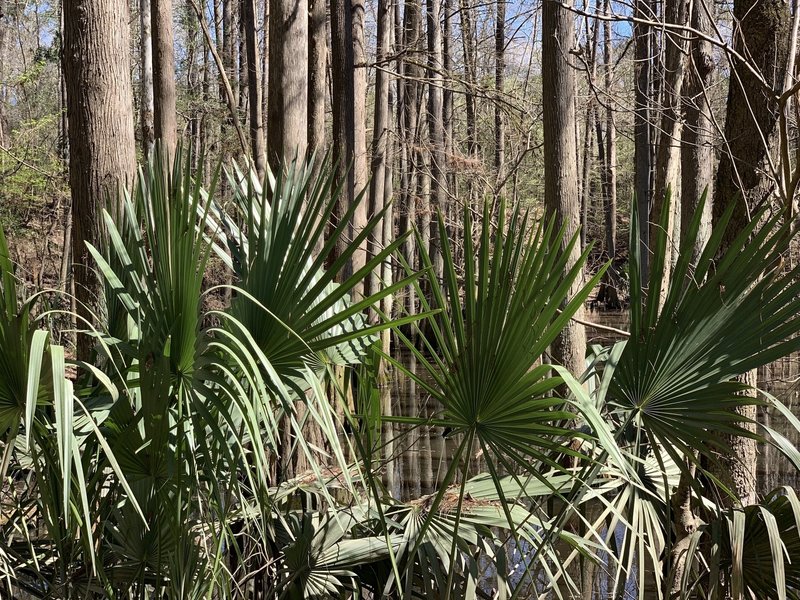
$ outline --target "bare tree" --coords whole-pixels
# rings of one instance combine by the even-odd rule
[[[609,258],[613,259],[616,254],[616,235],[617,179],[616,164],[617,160],[616,143],[617,136],[615,118],[615,113],[612,99],[615,95],[614,86],[614,57],[611,21],[607,20],[604,23],[604,76],[606,107],[606,161],[604,170],[605,228],[606,237],[605,244],[605,250]],[[611,14],[611,0],[605,0],[605,14]]]
[[[243,16],[246,42],[246,49],[248,72],[248,81],[250,136],[252,156],[259,179],[263,180],[266,173],[266,155],[263,130],[263,123],[260,72],[259,71],[260,64],[255,13],[255,0],[243,0],[244,8]]]
[[[386,63],[390,54],[392,26],[392,4],[390,0],[379,0],[378,7],[376,60],[380,66],[376,72],[375,95],[372,148],[370,190],[369,195],[370,211],[373,215],[383,209],[385,205],[387,184],[387,175],[389,175],[388,153],[393,142],[391,127],[391,116],[389,111],[390,77]],[[385,228],[381,228],[379,236],[377,231],[371,236],[369,252],[373,255],[378,252],[381,246],[390,240],[385,235]],[[368,293],[378,292],[378,277],[383,274],[374,273],[370,279]]]
[[[656,234],[655,228],[659,226],[667,192],[671,191],[672,201],[669,205],[670,211],[667,223],[668,251],[670,255],[665,261],[664,282],[669,282],[673,257],[677,254],[679,229],[676,229],[676,216],[679,212],[680,204],[680,134],[681,130],[680,105],[685,69],[685,55],[687,48],[687,39],[678,28],[688,25],[688,11],[689,5],[687,0],[666,0],[665,5],[665,21],[673,26],[664,33],[664,71],[659,143],[657,149],[651,216],[650,238],[653,239]],[[666,292],[666,285],[661,285],[662,298]]]
[[[128,57],[130,48],[129,15],[127,4],[112,0],[64,0],[64,40],[63,65],[67,87],[67,113],[69,121],[70,167],[70,186],[72,194],[74,278],[80,316],[91,323],[91,307],[96,304],[99,286],[86,245],[87,241],[97,245],[101,235],[101,210],[108,199],[115,200],[121,187],[131,185],[135,170],[135,149],[132,84]],[[80,336],[78,342],[78,357],[86,360],[91,352],[90,337]]]
[[[430,193],[428,197],[429,205],[426,211],[433,217],[439,210],[443,215],[446,210],[447,187],[444,120],[443,88],[444,84],[442,73],[443,68],[441,18],[441,0],[427,0],[428,90],[427,118],[431,149],[430,162]],[[436,217],[429,220],[429,252],[433,262],[434,276],[441,277],[443,266],[438,221]]]
[[[268,162],[273,171],[277,172],[285,162],[297,158],[304,160],[307,147],[308,65],[308,0],[270,0],[269,31],[269,75],[267,151]]]
[[[652,85],[652,69],[653,47],[651,26],[643,22],[652,18],[651,0],[635,0],[634,15],[638,19],[634,27],[635,55],[635,107],[634,116],[635,194],[639,218],[639,237],[642,272],[642,280],[646,281],[648,272],[649,232],[648,218],[650,214],[652,185],[651,184],[652,173],[651,152],[652,141],[649,111]]]
[[[324,158],[326,130],[325,114],[326,104],[326,78],[328,54],[327,43],[327,19],[326,2],[322,0],[310,0],[309,13],[309,80],[308,103],[308,151],[316,156],[317,167]]]
[[[152,0],[151,12],[152,32],[153,58],[154,120],[155,138],[161,141],[164,153],[168,157],[173,157],[177,143],[177,130],[175,72],[172,0]]]
[[[713,189],[713,178],[715,170],[714,124],[709,95],[715,65],[712,46],[710,41],[694,37],[691,42],[689,60],[683,96],[684,125],[682,131],[681,158],[681,233],[683,237],[704,193],[708,192],[708,199],[703,208],[704,212],[700,230],[694,243],[695,257],[699,256],[711,233]],[[713,4],[705,0],[693,0],[690,25],[696,30],[712,36],[712,14]]]
[[[468,171],[475,170],[478,160],[477,128],[475,91],[476,87],[477,57],[475,40],[474,21],[472,7],[468,4],[469,0],[459,0],[462,44],[464,60],[465,93],[466,149]],[[467,176],[467,196],[470,202],[475,204],[477,193],[472,175]]]
[[[787,66],[790,34],[790,15],[788,5],[780,0],[735,0],[733,46],[738,56],[749,58],[747,64],[733,56],[725,128],[725,150],[721,156],[716,182],[713,215],[716,223],[733,201],[736,207],[723,240],[731,240],[750,220],[753,210],[764,205],[774,193],[774,182],[767,176],[770,145],[779,115],[778,106],[771,91],[782,86]],[[755,439],[732,437],[726,440],[733,452],[732,456],[723,458],[726,473],[722,474],[744,505],[752,504],[756,499],[755,474],[757,451]],[[752,405],[739,409],[747,428],[755,428],[756,407]],[[754,389],[757,383],[757,371],[752,371],[741,379]],[[765,89],[764,80],[771,89]]]
[[[422,28],[421,21],[421,4],[416,0],[411,0],[404,4],[402,35],[397,35],[402,42],[406,55],[402,57],[400,65],[401,76],[398,80],[400,143],[400,181],[399,228],[401,232],[409,231],[413,227],[416,220],[418,199],[417,192],[421,158],[419,134],[420,90],[421,69],[416,59],[420,49]],[[411,265],[415,264],[415,253],[414,236],[409,236],[403,248],[404,259]],[[410,291],[405,298],[405,311],[411,314],[415,311],[414,293]]]
[[[154,106],[154,86],[151,11],[151,0],[140,0],[139,6],[140,10],[140,44],[141,76],[140,80],[141,92],[140,117],[142,133],[142,141],[143,153],[146,158],[151,155],[155,143]]]
[[[505,150],[506,142],[504,113],[501,98],[504,93],[505,77],[505,53],[506,39],[505,32],[506,10],[506,0],[497,0],[496,5],[495,34],[495,91],[497,95],[494,106],[495,133],[494,166],[496,171],[497,183],[495,195],[499,196],[502,192],[502,183],[505,179]]]
[[[574,46],[574,22],[572,13],[557,0],[544,0],[542,8],[542,82],[543,96],[549,100],[544,103],[543,122],[544,146],[545,209],[556,218],[558,225],[565,227],[565,240],[577,233],[580,223],[575,130],[575,91],[574,70],[567,60],[567,52]],[[582,373],[585,369],[586,337],[583,325],[571,320],[553,343],[553,357],[573,373]],[[580,250],[576,243],[564,268],[570,270],[578,260]]]

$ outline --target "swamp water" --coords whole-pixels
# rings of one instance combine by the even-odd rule
[[[385,481],[389,491],[395,498],[406,500],[436,493],[442,483],[459,440],[446,436],[442,427],[413,427],[386,423],[383,432],[384,441],[383,458],[386,466]],[[384,415],[424,417],[431,417],[440,413],[441,409],[414,381],[395,370],[389,383],[382,388],[382,407]],[[777,398],[792,410],[793,414],[800,416],[800,354],[794,354],[759,369],[758,376],[759,387]],[[758,492],[762,495],[780,486],[790,486],[800,493],[800,474],[773,446],[763,445],[759,449],[757,469]],[[800,434],[777,410],[760,407],[758,413],[758,420],[776,430],[796,446],[800,448]],[[587,313],[586,320],[604,326],[628,330],[628,312],[606,311]],[[587,328],[587,340],[589,344],[609,345],[620,338],[617,334],[603,330]],[[491,593],[495,579],[494,567],[487,563],[482,574],[484,592]],[[608,598],[609,583],[601,575],[596,583],[594,598]],[[423,379],[426,374],[416,367],[415,357],[410,353],[404,353],[401,359],[405,365]],[[487,470],[479,454],[471,458],[470,471],[474,473]],[[637,598],[635,576],[626,585],[626,597]],[[509,548],[509,565],[523,560],[519,549]],[[657,597],[653,589],[646,597]],[[525,570],[519,566],[518,577]]]

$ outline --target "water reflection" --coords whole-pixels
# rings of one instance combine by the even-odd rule
[[[451,458],[457,450],[458,440],[452,437],[446,437],[441,427],[413,427],[387,423],[384,430],[385,440],[385,458],[387,462],[386,482],[389,490],[398,499],[407,500],[436,492],[443,481]],[[431,418],[441,415],[442,408],[409,378],[396,371],[390,384],[383,389],[383,399],[385,414]],[[800,414],[800,353],[775,362],[759,370],[758,379],[760,388],[773,395],[790,408],[793,414]],[[771,445],[762,445],[759,450],[757,473],[759,494],[764,494],[780,486],[790,486],[800,491],[800,473]],[[800,446],[800,433],[776,409],[761,407],[758,417],[760,422],[776,430],[796,446]],[[624,330],[628,329],[629,320],[627,312],[595,312],[587,316],[588,320],[602,325]],[[586,334],[590,344],[609,345],[621,337],[617,334],[600,329],[589,328]],[[593,597],[607,597],[609,584],[605,575],[598,573],[590,585]],[[427,377],[423,369],[417,369],[415,357],[409,353],[402,356],[405,365],[421,378]],[[511,565],[521,567],[522,557],[512,543],[507,549]],[[636,567],[626,586],[625,597],[636,597]],[[485,468],[482,460],[476,459],[473,452],[469,473],[476,473]],[[488,566],[483,578],[490,593],[494,575]],[[653,589],[646,597],[657,597]],[[645,578],[648,586],[652,585],[652,578]]]

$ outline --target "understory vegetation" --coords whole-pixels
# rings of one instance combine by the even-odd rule
[[[773,445],[800,469],[800,454],[786,438],[760,423],[753,433],[736,410],[747,404],[770,404],[800,430],[798,418],[769,394],[747,395],[737,376],[800,349],[799,272],[779,259],[794,231],[763,214],[722,245],[730,208],[698,257],[693,247],[703,211],[697,210],[665,289],[661,289],[667,241],[665,220],[653,244],[649,283],[638,281],[640,244],[630,242],[630,337],[609,347],[593,347],[584,373],[572,373],[542,358],[605,274],[582,281],[589,246],[574,266],[564,268],[579,236],[568,237],[548,218],[536,218],[518,207],[486,204],[482,215],[464,210],[463,239],[453,240],[440,217],[441,256],[430,256],[421,243],[422,267],[362,298],[353,290],[385,261],[403,261],[397,250],[413,232],[398,237],[347,277],[341,269],[384,216],[379,212],[350,240],[347,216],[325,233],[340,193],[331,170],[294,165],[264,182],[233,164],[202,187],[203,176],[178,158],[172,172],[156,160],[140,169],[134,191],[106,209],[101,245],[89,247],[103,292],[78,330],[94,344],[91,361],[78,361],[56,339],[53,324],[66,322],[47,288],[22,297],[4,238],[0,240],[0,411],[2,495],[0,499],[0,596],[18,598],[585,598],[599,579],[608,597],[800,598],[800,501],[791,488],[776,489],[754,506],[742,506],[724,472],[729,436],[752,436]],[[385,422],[444,427],[456,444],[443,483],[433,495],[410,499],[393,497],[384,480]],[[401,371],[442,409],[432,417],[384,413],[378,387]],[[392,318],[380,311],[381,300],[411,288],[423,305],[419,314]],[[225,205],[218,202],[217,181],[223,177],[234,199]],[[415,372],[398,358],[400,349],[416,356]],[[431,277],[434,261],[443,261],[442,278]]]

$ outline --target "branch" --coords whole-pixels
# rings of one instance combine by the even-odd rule
[[[218,68],[226,94],[227,103],[239,140],[243,153],[249,157],[249,148],[247,140],[238,118],[236,101],[222,61],[217,51],[207,27],[204,15],[195,0],[189,0],[198,18],[208,47]]]

